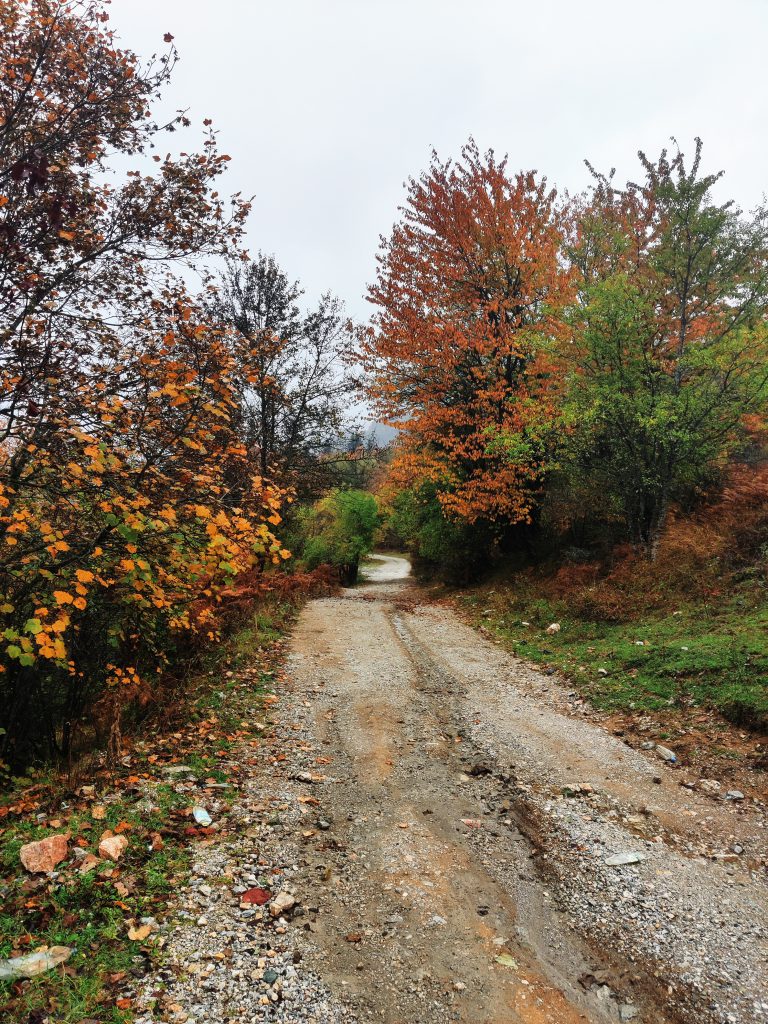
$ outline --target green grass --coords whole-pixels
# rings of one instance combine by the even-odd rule
[[[87,810],[73,804],[71,811],[65,806],[51,815],[62,825],[40,824],[23,818],[5,827],[0,837],[0,871],[6,880],[3,886],[3,910],[0,916],[0,958],[43,946],[64,945],[77,950],[67,963],[67,971],[54,970],[27,983],[21,996],[13,1000],[15,1019],[24,1020],[35,1011],[50,1006],[58,1023],[73,1024],[97,1012],[99,1021],[120,1022],[130,1019],[128,1013],[116,1007],[104,982],[111,975],[128,973],[144,960],[142,944],[127,939],[127,919],[161,915],[176,885],[188,872],[189,848],[181,841],[167,840],[164,850],[150,852],[147,841],[153,832],[166,829],[171,813],[186,806],[189,797],[175,793],[169,785],[159,784],[148,788],[154,809],[148,811],[142,797],[123,796],[106,804],[106,818],[94,822]],[[120,895],[112,880],[101,878],[98,873],[106,864],[81,875],[63,861],[58,877],[29,892],[27,885],[30,876],[20,871],[19,850],[24,843],[66,830],[86,841],[89,852],[95,852],[104,829],[116,829],[121,823],[131,826],[125,832],[130,844],[120,862],[119,880],[129,879],[132,892]],[[15,995],[12,984],[0,984],[0,1004]],[[115,792],[107,787],[102,796],[112,796]]]
[[[595,706],[608,710],[652,710],[691,703],[714,708],[736,723],[761,728],[768,724],[768,602],[761,591],[744,590],[718,606],[680,604],[676,613],[646,615],[633,622],[604,622],[570,613],[568,603],[541,597],[528,579],[504,587],[482,588],[459,597],[471,618],[526,660],[562,671]],[[560,623],[561,632],[548,636],[544,630],[552,622]]]

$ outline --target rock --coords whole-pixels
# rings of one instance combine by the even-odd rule
[[[57,834],[38,841],[29,843],[22,846],[19,854],[22,865],[31,873],[46,873],[51,871],[62,861],[67,857],[69,834]]]
[[[494,958],[495,962],[502,966],[504,966],[514,970],[518,970],[518,962],[508,953],[501,953]]]
[[[646,859],[646,854],[639,852],[627,852],[615,854],[605,858],[604,863],[608,866],[620,866],[638,863]]]
[[[619,1017],[621,1021],[630,1021],[636,1019],[638,1015],[638,1008],[631,1004],[621,1004],[619,1007]]]
[[[67,961],[74,951],[72,948],[63,946],[44,947],[44,948],[31,954],[4,960],[0,960],[0,981],[8,981],[20,978],[33,978]]]
[[[699,788],[705,792],[712,794],[718,793],[721,787],[721,783],[718,781],[710,779],[700,779],[698,784]]]
[[[656,753],[665,761],[669,763],[677,763],[677,756],[673,751],[659,744],[656,744],[655,749]]]
[[[558,634],[561,630],[561,625],[558,623],[552,623],[545,630],[546,634],[551,635]]]
[[[726,799],[733,801],[743,801],[745,798],[743,792],[736,790],[731,790],[726,792]]]
[[[117,862],[128,846],[128,839],[123,835],[105,836],[99,843],[98,852],[101,857]]]
[[[585,796],[592,794],[594,791],[594,787],[588,783],[569,783],[562,787],[561,793],[566,797],[576,797],[584,795]]]
[[[240,902],[246,904],[261,906],[267,903],[272,897],[271,891],[258,887],[254,887],[243,892],[240,896]]]
[[[272,901],[269,909],[272,917],[276,918],[291,911],[296,906],[296,899],[284,891],[277,894]]]

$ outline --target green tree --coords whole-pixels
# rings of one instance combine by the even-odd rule
[[[712,475],[736,443],[745,415],[763,410],[768,394],[768,356],[765,316],[768,305],[768,215],[763,208],[747,217],[731,203],[716,204],[712,190],[722,174],[701,175],[701,142],[697,139],[694,159],[689,170],[679,150],[671,160],[664,151],[655,163],[640,155],[645,174],[643,182],[616,189],[609,178],[598,175],[590,199],[578,210],[572,257],[581,272],[581,300],[575,313],[568,406],[572,429],[569,452],[574,472],[591,474],[608,499],[618,501],[632,538],[653,557],[672,502]]]
[[[437,576],[452,584],[465,584],[474,580],[488,567],[490,552],[495,549],[497,539],[491,524],[480,522],[471,524],[447,516],[441,504],[438,487],[434,483],[427,482],[401,491],[395,495],[386,525],[388,534],[409,552],[416,573],[421,576]]]
[[[343,582],[351,584],[357,580],[360,560],[373,548],[374,535],[379,522],[378,506],[374,496],[364,491],[335,489],[309,509],[304,512],[302,526],[306,538],[303,551],[303,559],[310,569],[324,564],[333,566],[338,569]]]

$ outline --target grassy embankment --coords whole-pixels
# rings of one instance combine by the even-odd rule
[[[625,716],[628,723],[642,715],[662,729],[666,721],[679,725],[707,713],[711,722],[751,731],[750,741],[768,729],[768,583],[763,556],[739,563],[735,558],[724,559],[711,526],[689,543],[690,526],[674,530],[654,565],[630,552],[615,552],[611,565],[565,564],[513,573],[499,573],[495,579],[460,595],[459,602],[473,621],[525,660],[562,673],[595,708]],[[559,632],[545,632],[552,623],[559,623]]]

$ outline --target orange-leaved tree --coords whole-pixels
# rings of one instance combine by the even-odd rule
[[[394,473],[398,481],[423,480],[435,488],[445,515],[470,523],[482,521],[509,524],[528,520],[547,463],[548,439],[554,423],[560,384],[557,369],[557,347],[563,331],[560,312],[571,296],[570,274],[560,261],[560,217],[554,190],[532,172],[510,175],[506,159],[497,160],[492,152],[482,155],[470,140],[456,163],[433,156],[428,170],[409,182],[406,203],[389,239],[382,241],[377,279],[368,294],[377,311],[364,345],[366,365],[371,373],[370,396],[381,419],[402,431]]]
[[[115,44],[102,3],[0,0],[0,597],[0,755],[20,762],[51,753],[69,754],[82,713],[106,693],[118,724],[122,697],[148,696],[159,671],[186,658],[195,638],[216,639],[222,595],[235,581],[287,556],[274,536],[284,493],[251,473],[235,424],[240,373],[230,347],[171,275],[171,261],[195,262],[204,253],[231,253],[248,208],[237,199],[225,204],[215,185],[227,162],[207,124],[201,152],[149,159],[162,131],[183,127],[184,117],[160,127],[151,118],[151,106],[175,61],[173,48],[147,66]]]

